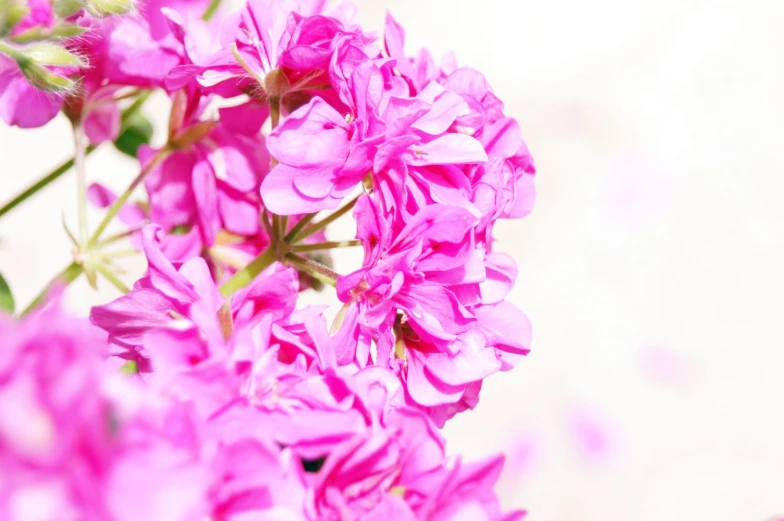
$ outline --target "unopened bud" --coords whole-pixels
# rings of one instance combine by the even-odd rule
[[[38,89],[50,92],[68,92],[74,89],[75,83],[73,80],[56,74],[41,66],[29,61],[19,60],[20,69],[30,83]]]
[[[188,98],[187,93],[184,89],[176,92],[172,99],[172,105],[169,118],[168,132],[169,140],[172,140],[183,127],[188,106]]]
[[[28,60],[38,65],[59,66],[66,67],[70,66],[81,67],[85,67],[86,63],[78,56],[70,52],[59,45],[47,43],[41,43],[21,48],[17,51],[24,60]]]
[[[0,36],[6,35],[8,33],[28,14],[30,10],[26,3],[20,0],[0,0]]]
[[[54,0],[53,5],[54,11],[58,19],[64,19],[76,14],[84,7],[82,0]]]
[[[203,139],[207,136],[216,124],[216,122],[210,121],[201,122],[191,125],[177,134],[177,135],[170,139],[169,146],[175,149],[187,149]]]
[[[135,6],[135,0],[87,0],[85,3],[85,7],[93,16],[101,17],[126,14],[132,11]]]
[[[63,22],[53,28],[50,32],[50,36],[54,38],[69,38],[81,35],[88,31],[88,27],[83,27],[79,25]]]

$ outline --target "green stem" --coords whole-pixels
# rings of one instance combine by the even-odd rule
[[[331,241],[313,244],[301,244],[292,246],[291,251],[296,253],[341,248],[360,246],[362,245],[361,240],[347,240],[345,241]]]
[[[287,263],[299,271],[306,273],[326,284],[336,288],[336,283],[340,275],[329,268],[319,263],[292,253],[287,253],[284,258]]]
[[[350,211],[356,203],[359,197],[358,195],[357,197],[322,220],[315,223],[293,236],[290,241],[292,244],[299,242],[308,237],[321,230]]]
[[[96,264],[96,269],[123,294],[127,294],[130,290],[121,280],[104,265],[100,263]]]
[[[4,43],[0,40],[0,53],[6,54],[6,55],[15,60],[16,60],[20,57],[20,53],[15,48]]]
[[[106,259],[110,259],[133,256],[141,254],[143,252],[132,248],[127,249],[119,250],[101,252],[102,258]]]
[[[280,118],[280,98],[273,98],[269,100],[271,127],[272,131],[278,126]]]
[[[23,191],[0,208],[0,217],[8,213],[29,198],[56,180],[73,167],[75,160],[73,158],[64,162],[52,171]],[[123,127],[134,114],[139,111],[150,95],[149,90],[141,93],[133,103],[123,111],[122,118]],[[93,146],[88,146],[85,152],[85,156],[90,154],[97,148]]]
[[[142,182],[151,171],[169,155],[170,149],[166,146],[160,150],[156,154],[142,169],[139,174],[131,183],[123,193],[112,205],[109,209],[101,222],[88,241],[88,246],[93,246],[103,233],[110,222],[128,200],[133,192]]]
[[[227,299],[237,291],[250,284],[255,277],[276,261],[277,256],[276,248],[271,244],[266,250],[257,257],[249,264],[237,272],[225,283],[220,287],[220,293]]]
[[[284,238],[285,241],[291,243],[293,238],[307,225],[314,219],[317,213],[311,213],[303,216]]]
[[[97,241],[95,245],[101,247],[112,244],[119,241],[129,237],[132,235],[141,231],[142,227],[136,227],[110,236],[103,239]]]
[[[151,96],[152,92],[150,91],[142,91],[132,104],[127,107],[123,112],[121,116],[122,129],[125,129],[125,126],[130,119],[138,112],[150,96]]]
[[[81,249],[85,246],[88,234],[87,209],[86,158],[86,137],[81,122],[77,119],[73,124],[73,130],[75,154],[75,165],[77,181],[77,202],[78,224],[78,244]]]
[[[204,21],[210,21],[219,8],[223,0],[212,0],[206,10],[202,17]]]
[[[24,316],[28,314],[40,305],[55,285],[59,283],[63,284],[66,286],[73,282],[84,271],[80,264],[73,262],[60,273],[52,279],[33,301],[22,311],[21,316]]]
[[[281,225],[280,216],[276,214],[272,214],[272,228],[271,226],[272,234],[272,239],[273,243],[277,243],[282,238],[281,229]]]
[[[17,206],[36,193],[47,186],[68,171],[74,164],[73,158],[66,161],[49,173],[19,194],[0,208],[0,217],[11,211]],[[86,156],[94,151],[97,147],[89,146],[86,151]]]

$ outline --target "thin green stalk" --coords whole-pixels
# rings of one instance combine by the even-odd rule
[[[80,120],[73,121],[73,132],[75,155],[75,166],[77,181],[77,202],[78,224],[78,244],[81,249],[86,243],[88,235],[87,208],[86,160],[86,137]]]
[[[359,195],[348,203],[322,220],[315,223],[293,236],[290,241],[292,244],[299,242],[304,239],[323,229],[327,226],[347,213],[354,207],[359,197]]]
[[[314,251],[360,246],[363,244],[360,240],[347,240],[345,241],[331,241],[313,244],[299,244],[291,247],[291,251],[296,253]]]
[[[20,57],[20,53],[15,48],[4,43],[0,40],[0,53],[5,54],[15,60]]]
[[[21,316],[24,316],[28,314],[40,305],[49,293],[52,288],[59,283],[67,286],[79,277],[80,274],[83,273],[83,269],[81,265],[75,262],[73,262],[50,281],[34,300],[22,311]]]
[[[337,279],[341,276],[339,274],[327,267],[319,263],[292,253],[287,253],[284,258],[287,263],[299,271],[306,273],[326,284],[336,288]]]
[[[219,8],[223,0],[212,0],[206,10],[202,17],[204,21],[210,21]]]
[[[271,129],[274,130],[279,123],[280,117],[280,99],[274,98],[275,99],[270,99],[269,103],[270,111]]]
[[[96,242],[95,246],[101,247],[109,245],[129,237],[134,234],[140,232],[142,227],[137,227],[109,236]]]
[[[297,223],[288,233],[283,239],[287,242],[292,242],[292,238],[296,236],[300,231],[314,219],[317,213],[311,213],[303,216]]]
[[[126,249],[101,252],[101,257],[105,259],[110,259],[133,256],[141,254],[142,252],[138,250],[131,248]]]
[[[123,294],[127,294],[130,290],[122,281],[103,264],[100,263],[96,265],[96,269]]]
[[[69,170],[74,164],[74,159],[71,158],[60,165],[52,171],[37,181],[1,207],[0,208],[0,217],[11,211],[17,206],[60,177]],[[86,155],[91,154],[97,147],[89,146],[86,151]]]
[[[282,238],[281,231],[281,225],[280,216],[276,214],[272,214],[272,240],[275,244]]]
[[[121,116],[121,122],[124,129],[125,124],[138,112],[150,96],[151,96],[152,92],[150,91],[142,91],[132,104],[127,107],[123,112]]]
[[[88,246],[94,245],[111,221],[130,197],[132,193],[143,181],[148,174],[169,155],[170,151],[169,147],[164,147],[143,167],[139,174],[132,182],[119,198],[112,204],[101,222],[88,241]]]
[[[60,165],[3,205],[0,209],[0,217],[8,213],[16,207],[63,175],[74,166],[75,158],[71,158]],[[137,112],[138,112],[151,94],[149,91],[143,91],[131,105],[124,110],[121,118],[123,125]],[[89,155],[97,148],[93,146],[88,146],[84,154]]]
[[[276,248],[271,244],[266,250],[257,257],[249,264],[237,272],[225,283],[220,287],[220,293],[227,299],[236,292],[251,283],[253,279],[273,263],[277,259]]]

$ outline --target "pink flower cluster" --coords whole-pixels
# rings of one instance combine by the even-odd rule
[[[125,205],[119,215],[135,245],[145,253],[149,269],[125,296],[91,310],[90,325],[65,315],[56,301],[20,323],[0,322],[0,519],[215,520],[520,520],[524,512],[503,513],[492,489],[503,465],[500,457],[473,464],[447,457],[439,428],[457,413],[476,407],[484,378],[511,369],[528,353],[531,327],[525,315],[506,299],[518,274],[514,260],[492,248],[495,221],[528,215],[535,199],[533,162],[516,121],[508,116],[483,75],[448,56],[438,64],[425,49],[412,58],[405,53],[403,29],[388,15],[382,45],[355,23],[353,5],[328,6],[325,0],[251,0],[239,11],[202,16],[212,8],[207,0],[149,0],[125,16],[100,17],[87,6],[59,20],[50,3],[37,0],[0,50],[0,115],[8,123],[30,128],[46,123],[62,108],[94,144],[116,140],[122,126],[117,92],[163,90],[173,102],[164,146],[141,145],[137,153],[148,201]],[[40,59],[18,35],[33,30],[52,32],[63,23],[86,30],[61,44],[79,62]],[[300,292],[321,282],[334,285],[341,309],[329,325],[323,307],[297,305]],[[347,275],[333,272],[327,255],[313,252],[350,245],[364,248],[363,264]],[[353,214],[357,240],[327,241],[334,218]],[[109,207],[117,197],[99,184],[88,193],[94,204]],[[59,78],[75,82],[75,88],[39,90]]]

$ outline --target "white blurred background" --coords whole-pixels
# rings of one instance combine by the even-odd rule
[[[784,345],[783,337],[784,253],[784,116],[782,63],[784,3],[772,0],[609,0],[581,1],[359,0],[363,24],[381,31],[387,7],[407,30],[409,55],[426,44],[436,56],[454,49],[460,63],[482,70],[520,124],[538,166],[538,202],[531,217],[497,227],[498,249],[514,255],[521,273],[512,298],[534,322],[534,343],[530,356],[514,371],[487,380],[478,410],[458,416],[446,429],[450,451],[474,458],[503,450],[511,456],[499,490],[507,507],[528,507],[531,521],[766,521],[784,513]],[[48,279],[69,263],[69,244],[60,224],[61,216],[75,223],[75,187],[71,172],[34,200],[0,220],[0,271],[9,281],[19,304],[26,305]],[[0,126],[0,201],[4,201],[72,153],[68,125],[61,117],[44,129],[25,132]],[[89,176],[122,190],[138,168],[105,146],[88,159]],[[72,307],[85,314],[91,305],[118,296],[106,282],[96,294],[80,279],[67,293]],[[125,280],[129,285],[144,267],[143,260],[133,260]],[[163,121],[166,105],[153,103],[146,113]],[[352,270],[348,257],[340,257],[337,269]]]

